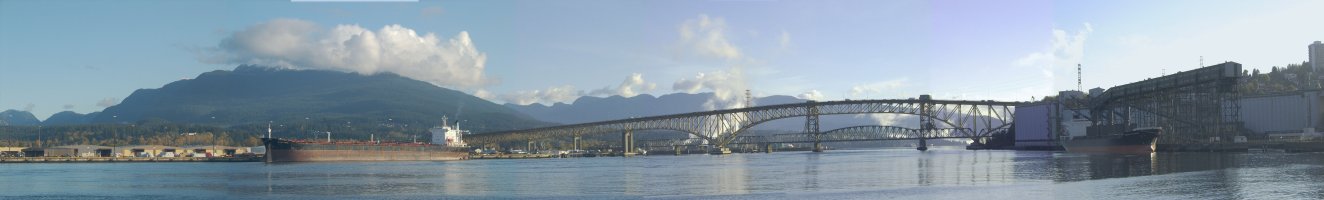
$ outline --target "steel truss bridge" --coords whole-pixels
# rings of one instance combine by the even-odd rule
[[[985,137],[995,132],[1004,131],[1012,124],[1014,107],[1022,102],[947,100],[934,100],[928,95],[922,95],[917,99],[869,100],[854,100],[796,103],[688,113],[636,118],[518,130],[477,134],[464,136],[467,143],[479,146],[509,144],[519,144],[531,141],[559,138],[564,139],[573,138],[577,150],[580,138],[587,135],[606,134],[623,134],[621,144],[626,154],[634,152],[633,131],[668,130],[686,133],[704,144],[726,152],[726,145],[731,144],[750,128],[768,121],[796,117],[806,118],[804,134],[812,135],[816,150],[821,150],[820,142],[825,138],[818,125],[820,115],[866,114],[882,113],[916,115],[920,117],[919,132],[947,132],[944,136],[975,139]],[[922,139],[931,134],[920,134],[914,139]],[[835,136],[826,136],[830,139]]]
[[[810,133],[788,133],[763,136],[739,136],[728,144],[730,148],[735,149],[757,150],[770,149],[772,144],[793,143],[838,142],[873,141],[900,140],[919,140],[923,144],[926,139],[970,139],[972,136],[965,135],[955,128],[940,128],[924,131],[926,130],[895,126],[866,125],[847,127],[824,131],[817,135]],[[702,143],[701,139],[664,139],[640,141],[639,147],[651,150],[674,150],[679,146],[695,146]]]

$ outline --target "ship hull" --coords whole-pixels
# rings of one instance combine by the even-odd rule
[[[462,148],[450,148],[433,145],[391,145],[369,144],[300,143],[277,139],[264,139],[267,146],[265,162],[312,162],[335,161],[438,161],[463,160],[468,158],[468,153]]]
[[[1141,130],[1133,131],[1120,135],[1092,137],[1085,137],[1068,140],[1062,142],[1063,147],[1069,152],[1100,153],[1151,153],[1155,151],[1155,146],[1160,130],[1153,129],[1151,130]]]

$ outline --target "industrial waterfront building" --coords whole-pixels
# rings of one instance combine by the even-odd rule
[[[1308,52],[1309,60],[1308,58],[1309,65],[1314,72],[1318,75],[1324,74],[1324,44],[1320,41],[1316,41],[1308,46]],[[1323,77],[1319,79],[1324,79]]]
[[[114,156],[114,147],[91,145],[67,145],[65,146],[60,146],[45,148],[42,149],[44,156],[49,157],[110,157]]]
[[[1178,148],[1190,144],[1242,143],[1248,139],[1291,140],[1310,140],[1324,137],[1318,130],[1324,129],[1324,95],[1320,89],[1309,89],[1248,96],[1241,96],[1235,87],[1229,87],[1229,77],[1238,77],[1239,64],[1225,63],[1217,65],[1146,80],[1104,90],[1100,88],[1092,89],[1088,95],[1078,91],[1062,91],[1056,96],[1016,107],[1015,148],[1020,149],[1049,149],[1060,146],[1059,141],[1065,138],[1086,135],[1093,129],[1112,128],[1112,132],[1141,127],[1161,127],[1171,131],[1160,138],[1160,145],[1166,144]]]
[[[119,157],[175,157],[180,156],[183,151],[183,148],[170,146],[158,145],[136,145],[132,146],[115,147]]]

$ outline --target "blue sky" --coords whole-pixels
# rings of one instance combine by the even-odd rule
[[[908,98],[930,93],[941,99],[1025,100],[1075,88],[1075,63],[1084,64],[1084,87],[1108,87],[1197,67],[1202,55],[1206,65],[1232,60],[1260,70],[1305,61],[1307,44],[1324,38],[1323,1],[747,1],[431,1],[395,3],[297,3],[277,1],[0,1],[0,109],[32,110],[41,119],[59,111],[93,112],[118,102],[139,88],[155,88],[211,70],[229,70],[242,63],[280,64],[299,69],[328,69],[366,73],[394,72],[500,102],[527,103],[568,102],[579,96],[662,94],[681,92],[719,92],[715,107],[734,107],[746,88],[758,95],[791,95],[817,99]],[[380,46],[370,59],[334,59],[308,53],[330,48],[312,45],[337,33],[374,33]],[[279,46],[302,54],[263,54],[277,38],[267,29],[291,31],[291,25],[307,25],[308,42]],[[388,46],[392,38],[420,39],[422,45]],[[225,41],[256,41],[227,47]],[[388,35],[411,29],[416,35]],[[410,49],[405,54],[379,49]],[[355,53],[356,47],[346,45],[342,50]],[[426,60],[434,52],[444,59]],[[356,62],[383,65],[365,68]],[[334,63],[316,67],[311,63]]]

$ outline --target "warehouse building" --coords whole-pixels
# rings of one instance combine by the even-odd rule
[[[227,157],[234,156],[240,154],[250,153],[248,148],[235,147],[231,146],[213,145],[202,145],[198,146],[189,146],[182,148],[192,157]]]
[[[177,157],[177,156],[183,148],[178,147],[159,145],[137,145],[133,146],[116,147],[116,152],[122,157]]]
[[[65,146],[58,146],[43,149],[44,153],[44,156],[51,157],[110,157],[114,156],[114,147],[91,145],[67,145]]]
[[[1324,103],[1320,90],[1312,90],[1275,94],[1243,97],[1240,102],[1241,117],[1248,135],[1254,137],[1282,137],[1286,136],[1303,137],[1318,137],[1318,130],[1322,130],[1324,123],[1324,109],[1320,109]]]

